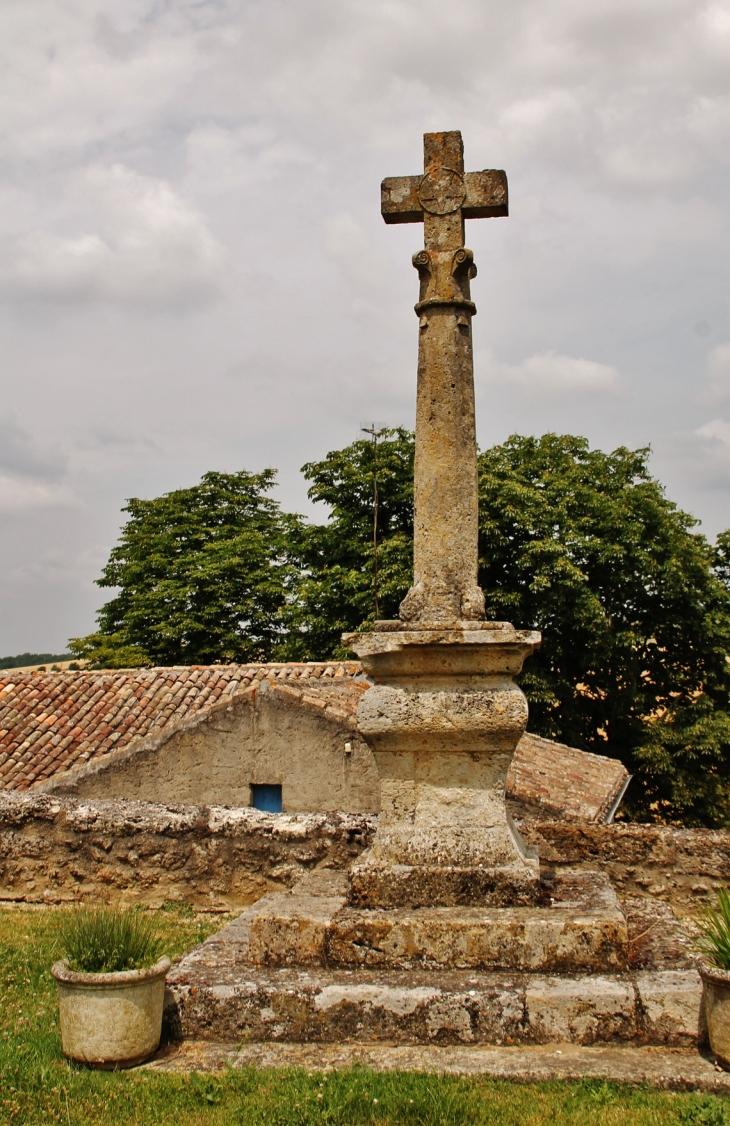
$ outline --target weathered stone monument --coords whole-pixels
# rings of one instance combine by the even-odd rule
[[[464,219],[507,215],[507,184],[503,171],[465,172],[459,132],[425,134],[423,175],[384,180],[381,209],[386,222],[424,222],[425,246],[413,259],[420,278],[415,485],[414,581],[395,621],[377,622],[372,632],[345,636],[374,683],[358,704],[357,727],[374,752],[381,784],[381,810],[375,839],[346,872],[318,868],[287,892],[265,897],[183,961],[171,976],[170,1023],[181,1035],[236,1040],[482,1043],[651,1039],[675,1034],[647,1030],[654,978],[644,987],[629,973],[627,921],[606,874],[587,870],[550,873],[524,846],[505,809],[504,788],[507,769],[527,721],[527,702],[513,679],[540,642],[539,634],[486,620],[477,575],[478,496],[471,331],[473,256],[464,246]]]
[[[377,622],[373,633],[345,637],[376,684],[361,702],[357,725],[375,753],[381,780],[381,809],[378,833],[370,852],[350,874],[350,900],[362,906],[412,906],[474,904],[523,905],[535,902],[540,891],[537,857],[528,855],[507,816],[503,792],[508,767],[527,722],[527,701],[512,679],[540,641],[539,634],[484,620],[484,596],[478,585],[478,490],[471,319],[476,311],[468,285],[476,272],[472,254],[464,245],[464,219],[507,215],[507,181],[503,171],[465,173],[461,133],[448,131],[424,136],[424,175],[386,179],[382,186],[382,213],[386,223],[423,222],[425,247],[412,258],[420,277],[418,374],[414,492],[414,583],[400,607],[400,621]]]

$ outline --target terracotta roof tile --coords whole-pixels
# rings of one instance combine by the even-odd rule
[[[619,760],[585,752],[527,733],[519,743],[507,777],[507,796],[522,803],[539,807],[545,812],[561,819],[580,821],[603,821],[612,816],[630,780],[630,775]]]
[[[118,751],[135,739],[206,711],[227,692],[243,689],[255,678],[272,677],[271,689],[283,691],[288,680],[318,683],[313,690],[322,708],[332,703],[353,717],[360,695],[366,686],[358,684],[352,699],[342,702],[362,671],[356,662],[343,662],[336,666],[325,662],[305,664],[206,666],[110,671],[69,671],[45,674],[0,670],[0,788],[21,790],[84,761],[101,756],[113,748]],[[330,668],[341,677],[337,685],[329,681],[319,689],[321,675]]]

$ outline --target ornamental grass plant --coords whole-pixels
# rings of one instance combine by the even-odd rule
[[[697,920],[699,934],[696,944],[699,951],[710,965],[725,971],[730,971],[730,894],[726,888],[719,889],[716,907],[708,904]]]
[[[59,937],[61,951],[71,970],[86,973],[109,973],[149,968],[155,964],[163,952],[164,940],[155,917],[135,908],[130,909],[82,907],[66,915],[60,928]]]

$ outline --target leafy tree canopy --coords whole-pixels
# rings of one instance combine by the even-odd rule
[[[580,748],[621,758],[636,777],[627,794],[629,812],[637,816],[711,825],[730,823],[730,530],[721,534],[715,547],[694,530],[696,522],[672,503],[648,470],[648,450],[596,451],[582,438],[549,434],[539,438],[515,437],[480,454],[480,582],[486,595],[488,616],[543,632],[543,647],[527,662],[521,682],[530,702],[530,730]],[[262,659],[313,659],[344,655],[339,634],[371,624],[374,616],[373,549],[374,443],[360,440],[304,467],[310,498],[329,507],[329,521],[318,526],[281,513],[268,494],[274,474],[207,474],[198,486],[151,501],[129,501],[130,518],[99,583],[120,589],[99,615],[100,633],[73,643],[74,652],[103,664],[155,662],[163,664]],[[413,435],[402,429],[385,432],[377,445],[379,617],[394,617],[411,580]]]
[[[103,668],[145,664],[174,665],[271,659],[282,628],[279,614],[284,604],[289,573],[284,550],[299,521],[282,514],[277,503],[267,494],[275,482],[275,472],[267,469],[261,473],[206,473],[197,486],[174,491],[152,500],[131,499],[124,510],[130,516],[97,585],[119,589],[117,595],[103,607],[98,616],[99,633],[69,642],[73,653]]]
[[[394,430],[383,430],[377,443],[360,439],[344,449],[329,453],[324,460],[306,464],[302,471],[310,485],[308,497],[329,507],[329,521],[322,525],[299,524],[290,543],[290,562],[300,576],[296,592],[287,609],[287,635],[281,651],[290,659],[319,659],[349,655],[340,642],[341,633],[372,625],[375,614],[373,519],[374,505],[374,477],[377,469],[378,614],[382,618],[397,618],[398,607],[411,582],[413,523],[413,435],[402,427]]]
[[[543,631],[543,647],[526,664],[521,682],[530,702],[530,730],[580,748],[621,758],[636,777],[626,797],[636,811],[682,818],[688,823],[716,824],[730,822],[730,594],[727,563],[730,533],[720,535],[717,549],[692,530],[697,522],[670,502],[647,469],[648,450],[591,451],[585,439],[548,434],[540,438],[514,437],[480,455],[480,581],[486,596],[487,616]]]

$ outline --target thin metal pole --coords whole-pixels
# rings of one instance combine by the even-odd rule
[[[378,462],[377,458],[378,450],[377,442],[380,434],[384,432],[384,428],[373,422],[366,425],[361,424],[360,431],[371,435],[373,447],[373,582],[374,612],[375,620],[379,619],[379,587],[377,525],[379,501],[378,492]]]

